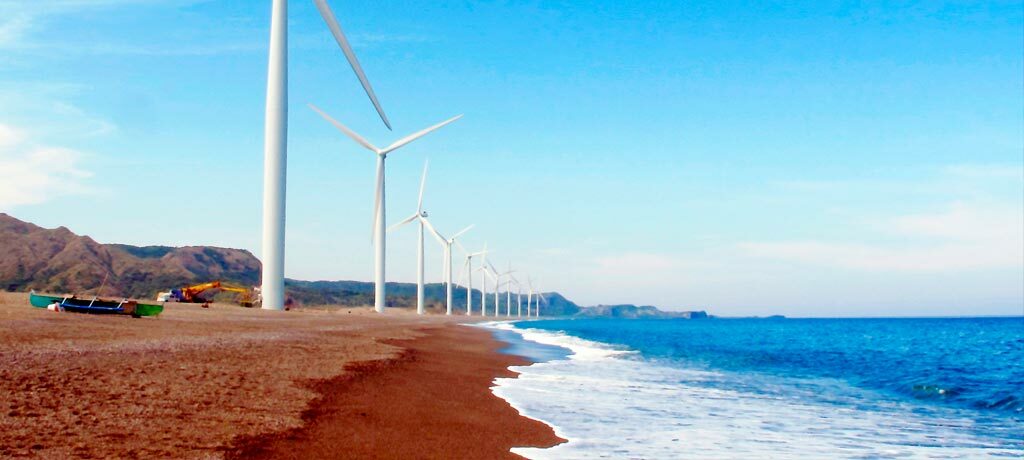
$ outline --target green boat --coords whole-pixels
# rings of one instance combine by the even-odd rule
[[[163,310],[163,305],[146,304],[130,299],[107,299],[95,297],[79,298],[73,295],[69,296],[62,296],[43,294],[38,294],[34,290],[30,294],[30,302],[33,307],[46,308],[55,304],[65,311],[98,314],[115,314],[130,315],[134,317],[151,316],[159,315]]]

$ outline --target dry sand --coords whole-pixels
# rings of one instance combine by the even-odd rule
[[[550,446],[560,441],[547,426],[523,417],[489,391],[490,381],[520,359],[496,353],[499,344],[487,333],[441,316],[420,317],[401,312],[378,315],[367,309],[271,312],[218,304],[207,310],[194,305],[170,304],[158,319],[59,313],[29,307],[27,295],[0,293],[0,457],[93,458],[129,457],[178,458],[262,457],[267,458],[493,458],[507,456],[511,446]]]

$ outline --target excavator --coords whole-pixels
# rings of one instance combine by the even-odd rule
[[[160,292],[157,297],[157,301],[170,302],[203,303],[206,307],[209,303],[209,298],[217,292],[225,291],[238,293],[239,298],[239,302],[242,307],[252,308],[259,299],[258,290],[225,284],[220,281],[213,281],[175,289],[165,292]]]

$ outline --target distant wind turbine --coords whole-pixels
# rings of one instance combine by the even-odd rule
[[[513,281],[517,288],[517,317],[522,317],[522,285],[516,277],[510,275],[511,281]]]
[[[423,221],[426,223],[427,227],[443,246],[443,263],[444,277],[446,288],[446,314],[451,315],[453,310],[452,255],[453,253],[452,248],[459,237],[473,228],[473,224],[460,231],[450,238],[446,238],[437,231],[428,220],[424,216]]]
[[[508,271],[501,273],[498,272],[492,264],[488,264],[495,276],[495,317],[499,316],[499,291],[502,284],[501,281],[502,277],[509,276],[515,271],[511,269],[511,264],[510,262]],[[506,317],[510,316],[510,302],[511,298],[508,290],[506,290],[507,296],[508,297],[506,307]]]
[[[539,318],[540,314],[540,310],[541,302],[547,302],[543,294],[538,287],[536,294],[537,298],[534,313],[534,317]]]
[[[421,315],[425,313],[424,290],[424,231],[426,219],[428,215],[423,209],[423,202],[425,186],[429,163],[425,162],[424,168],[421,180],[417,209],[415,213],[406,219],[388,228],[388,232],[394,231],[403,226],[417,220],[419,221],[417,261],[417,313]]]
[[[484,249],[482,251],[474,253],[469,253],[461,244],[456,242],[456,243],[465,254],[465,262],[462,271],[460,272],[459,283],[462,284],[463,276],[468,277],[468,284],[463,284],[466,288],[467,300],[467,308],[466,312],[467,316],[472,315],[472,280],[473,276],[472,261],[473,257],[484,256],[488,251],[485,243]]]
[[[417,262],[417,312],[422,315],[425,311],[424,300],[424,228],[426,228],[442,247],[444,260],[442,262],[443,278],[446,289],[446,314],[451,316],[453,299],[452,278],[452,246],[458,237],[471,229],[473,224],[449,238],[445,238],[431,223],[428,218],[428,214],[423,208],[424,193],[427,174],[428,164],[425,164],[421,182],[420,191],[416,213],[399,223],[394,225],[388,229],[389,232],[397,229],[415,220],[419,221],[418,253]]]
[[[388,154],[393,151],[406,145],[423,136],[455,121],[463,116],[459,115],[400,139],[385,148],[378,148],[361,136],[332,118],[314,105],[309,104],[310,107],[347,136],[370,151],[375,153],[377,157],[376,192],[375,196],[373,226],[373,242],[375,246],[375,310],[380,313],[384,312],[385,304],[385,263],[386,229],[385,208],[385,161]]]
[[[484,259],[481,264],[481,265],[477,270],[482,272],[481,283],[481,289],[482,293],[481,300],[481,316],[487,316],[486,302],[487,298],[487,278],[495,278],[494,274],[492,274]]]

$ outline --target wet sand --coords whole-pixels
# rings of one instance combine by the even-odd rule
[[[521,416],[488,390],[493,377],[510,374],[506,367],[521,361],[495,352],[500,345],[485,331],[467,327],[443,316],[420,317],[399,311],[379,316],[368,309],[268,312],[218,304],[207,310],[193,305],[171,304],[160,318],[136,318],[49,312],[28,306],[27,295],[0,293],[0,452],[0,457],[93,458],[129,457],[170,458],[339,458],[509,458],[511,446],[547,446],[559,442],[549,427]]]

